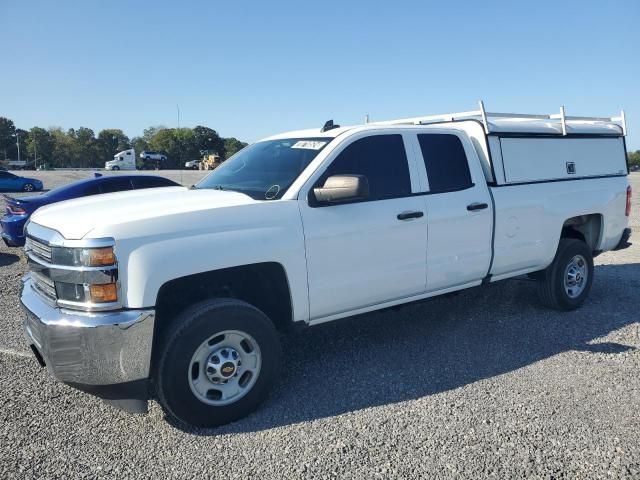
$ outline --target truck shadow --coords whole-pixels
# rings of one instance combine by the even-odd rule
[[[19,262],[20,258],[18,255],[8,253],[0,252],[0,267],[8,266],[14,264],[14,263]]]
[[[548,310],[538,304],[533,281],[508,281],[462,292],[453,297],[437,298],[399,310],[374,313],[328,324],[283,337],[283,355],[282,376],[267,402],[254,414],[233,424],[213,430],[191,432],[202,436],[255,431],[334,416],[370,407],[411,400],[457,388],[481,380],[506,373],[563,352],[574,350],[596,354],[621,354],[635,347],[609,342],[603,343],[596,340],[639,319],[640,297],[634,295],[640,287],[640,264],[598,266],[590,298],[581,310],[564,313]]]

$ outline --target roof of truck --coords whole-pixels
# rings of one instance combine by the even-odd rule
[[[334,138],[349,130],[357,129],[360,131],[366,129],[393,128],[406,128],[412,126],[436,125],[440,128],[455,127],[455,122],[464,121],[478,121],[488,133],[542,134],[555,135],[578,134],[612,136],[626,135],[626,125],[624,111],[617,117],[586,117],[566,116],[564,107],[560,107],[560,113],[539,115],[534,114],[501,113],[487,112],[484,108],[484,103],[479,101],[480,110],[408,118],[341,127],[335,127],[326,131],[322,128],[316,128],[286,132],[266,138],[268,140],[290,138]],[[330,121],[324,125],[329,125],[334,122]]]
[[[388,124],[384,122],[348,126],[337,128],[323,132],[318,128],[290,131],[271,136],[263,140],[272,140],[290,138],[326,138],[331,139],[356,128],[360,130],[367,129],[394,128],[419,127],[432,126],[442,128],[455,128],[457,121],[443,121],[438,123],[416,124]],[[551,119],[547,120],[533,119],[496,119],[488,122],[491,133],[509,133],[562,135],[562,126],[560,120]],[[612,123],[581,121],[566,121],[566,129],[568,134],[605,135],[623,135],[622,129],[620,125]],[[466,118],[470,121],[481,121],[481,118]]]
[[[271,140],[293,138],[326,138],[331,139],[343,133],[356,127],[357,126],[348,126],[344,127],[339,127],[323,132],[321,128],[317,128],[298,130],[285,132],[268,137],[262,140]]]

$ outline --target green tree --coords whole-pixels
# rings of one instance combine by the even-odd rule
[[[29,140],[29,132],[20,128],[16,128],[15,131],[16,137],[12,139],[14,140],[13,150],[14,154],[9,153],[15,158],[18,159],[18,148],[17,144],[19,143],[20,160],[24,161],[27,160],[27,155],[26,146]]]
[[[202,151],[207,151],[210,153],[215,153],[221,156],[224,154],[224,140],[220,137],[216,131],[208,127],[201,126],[197,126],[193,129],[195,145],[199,152]],[[192,159],[198,158],[202,155],[198,155]]]
[[[166,127],[162,126],[153,126],[148,128],[143,131],[143,135],[142,137],[147,144],[151,143],[152,138],[159,132],[166,129]]]
[[[134,148],[138,165],[143,166],[139,158],[139,154],[144,151],[150,149],[148,142],[142,137],[133,137],[130,141],[131,148]]]
[[[638,151],[628,153],[629,164],[635,166],[640,167],[640,150],[636,150]]]
[[[97,160],[102,166],[107,161],[112,160],[115,154],[121,151],[131,148],[131,142],[121,129],[105,129],[100,131],[97,137],[97,148],[99,156]]]
[[[237,152],[247,146],[248,144],[237,139],[233,137],[229,138],[224,138],[224,149],[223,158],[228,159]]]
[[[138,154],[145,150],[159,151],[167,156],[166,168],[182,168],[185,161],[200,158],[202,151],[215,152],[224,159],[229,157],[247,145],[236,138],[221,138],[215,130],[209,127],[199,125],[194,128],[167,128],[160,126],[153,126],[145,129],[142,136],[129,139],[121,129],[103,129],[96,137],[93,130],[86,127],[72,128],[66,131],[59,127],[53,127],[47,130],[40,127],[34,127],[29,131],[18,129],[10,119],[0,116],[0,159],[17,159],[16,134],[19,135],[22,159],[32,160],[37,155],[39,165],[46,163],[53,167],[103,167],[105,162],[111,160],[116,152],[134,147]]]
[[[38,127],[33,127],[29,132],[28,138],[26,142],[26,147],[28,158],[35,160],[38,165],[51,162],[51,156],[53,145],[51,134],[45,129]]]
[[[192,129],[188,128],[162,128],[155,132],[148,142],[149,146],[151,150],[161,152],[167,156],[167,160],[165,163],[165,168],[182,168],[185,160],[199,157],[199,149],[197,148],[195,135]],[[146,136],[147,130],[144,131]]]
[[[51,137],[52,145],[50,164],[53,167],[70,167],[73,160],[75,147],[75,139],[59,127],[55,127],[48,130]]]
[[[92,129],[84,127],[81,127],[75,131],[75,157],[72,166],[85,168],[90,167],[97,167],[102,166],[105,164],[100,162],[100,158],[98,150],[98,144]]]
[[[15,147],[15,139],[13,136],[16,130],[13,121],[9,119],[4,117],[0,117],[0,152],[2,152],[3,158],[6,160],[10,158],[9,156],[13,151]]]

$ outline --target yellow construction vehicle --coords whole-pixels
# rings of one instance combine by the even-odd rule
[[[219,155],[215,154],[207,154],[209,153],[203,155],[202,160],[199,165],[199,170],[213,170],[221,163],[221,159]]]

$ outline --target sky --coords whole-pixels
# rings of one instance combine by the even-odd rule
[[[568,115],[610,116],[625,108],[629,125],[628,150],[640,149],[640,0],[430,1],[237,1],[60,1],[0,0],[0,36],[2,43],[0,69],[0,116],[10,117],[20,128],[59,126],[65,128],[120,128],[131,137],[140,135],[147,126],[178,126],[177,105],[180,111],[180,127],[209,126],[224,136],[251,142],[282,131],[320,126],[329,118],[342,125],[361,123],[367,113],[372,121],[475,109],[481,98],[489,111],[529,113],[556,113],[563,104]]]

